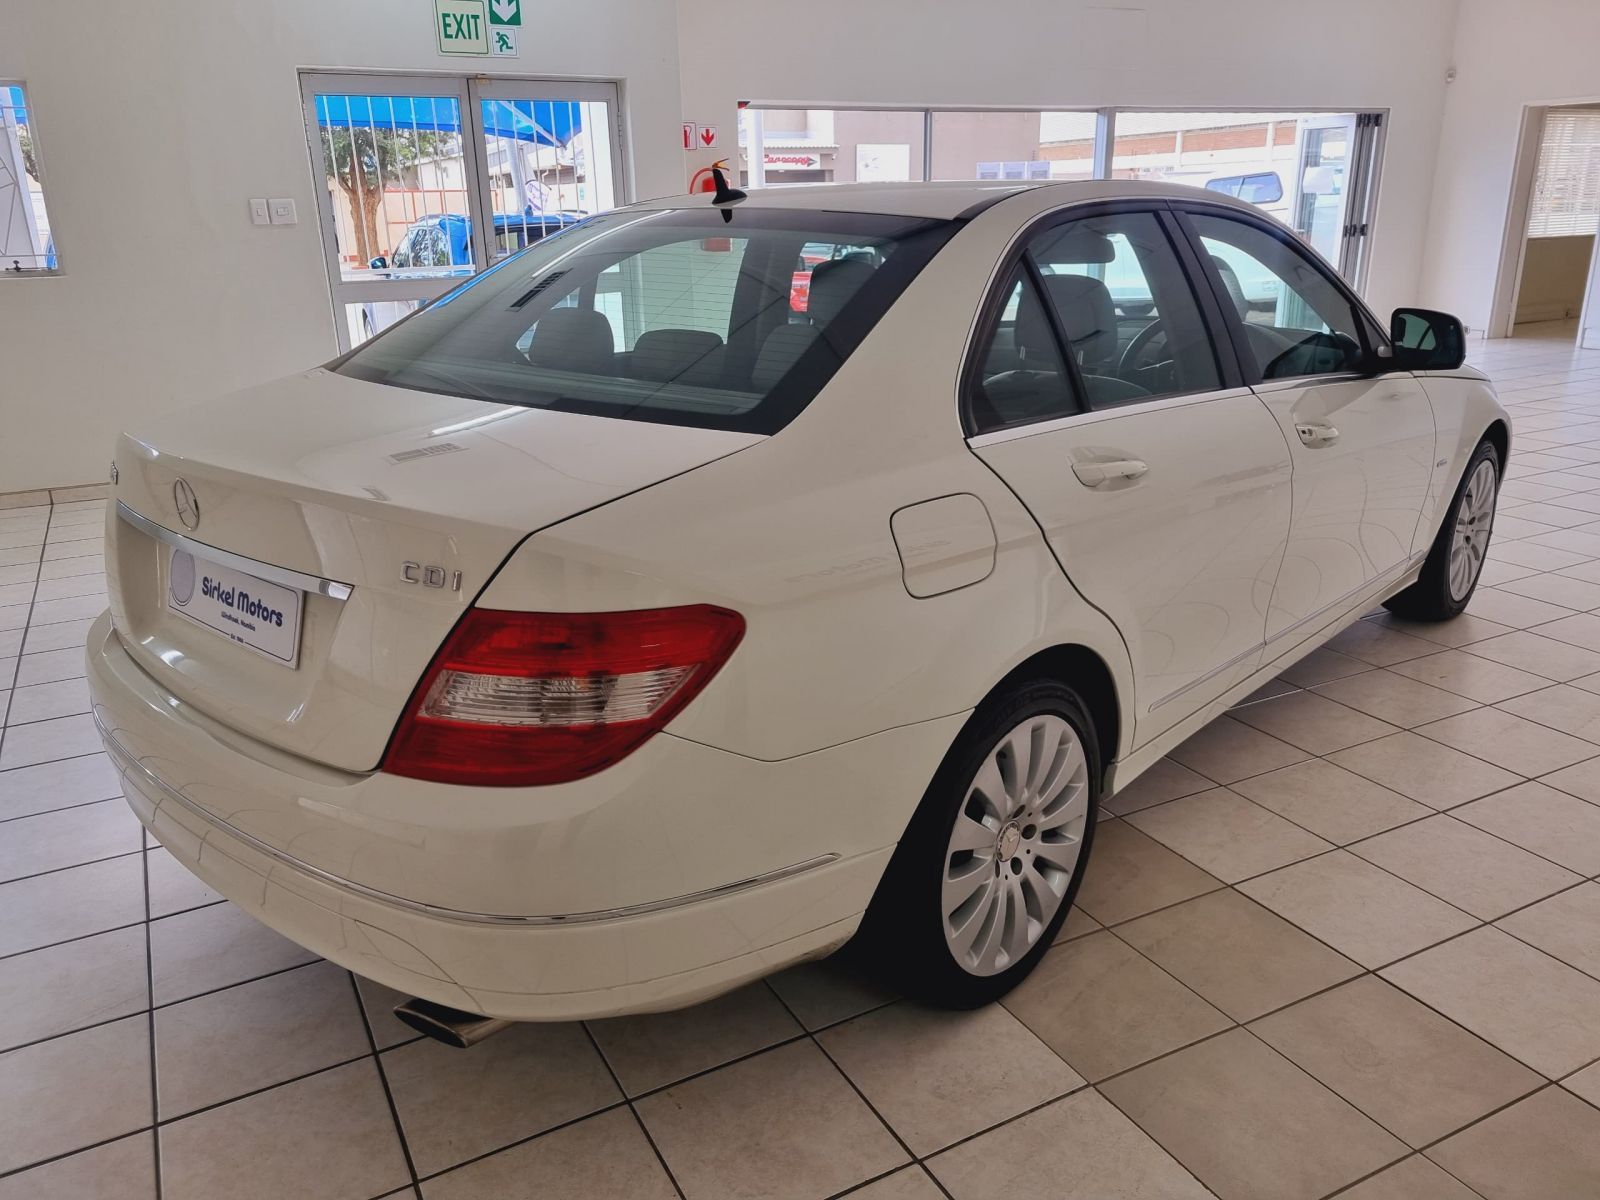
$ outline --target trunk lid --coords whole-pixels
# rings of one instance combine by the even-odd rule
[[[162,419],[119,441],[114,503],[107,508],[107,569],[114,624],[133,657],[179,699],[261,741],[332,767],[363,772],[376,767],[410,693],[439,644],[517,544],[532,532],[752,445],[761,436],[523,408],[382,386],[315,369]],[[297,663],[289,666],[201,625],[168,604],[174,550],[225,568],[268,583],[301,585]],[[181,479],[194,500],[187,521],[180,515]],[[256,591],[278,604],[286,595],[267,586]],[[295,574],[330,583],[321,591]]]

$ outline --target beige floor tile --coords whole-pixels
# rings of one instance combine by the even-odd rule
[[[676,1192],[630,1110],[618,1107],[444,1174],[423,1184],[424,1200],[548,1200],[559,1196],[593,1200],[674,1200]]]
[[[871,1184],[849,1193],[850,1200],[944,1200],[945,1194],[931,1179],[923,1167],[911,1166],[897,1171]]]
[[[137,854],[57,871],[0,885],[0,957],[138,922],[144,919],[143,869]]]
[[[1437,651],[1437,643],[1404,633],[1373,621],[1360,620],[1355,622],[1326,643],[1326,648],[1378,667],[1388,666]]]
[[[1055,939],[1058,944],[1099,930],[1102,926],[1080,908],[1075,905],[1070,909],[1067,917]]]
[[[1584,613],[1564,617],[1536,627],[1535,633],[1590,651],[1600,651],[1600,617],[1592,613]]]
[[[1450,815],[1585,876],[1600,874],[1600,807],[1538,782],[1528,782],[1453,810]]]
[[[1171,752],[1170,757],[1218,784],[1225,784],[1281,767],[1308,757],[1305,752],[1227,715],[1212,722]]]
[[[1469,648],[1468,653],[1553,680],[1564,682],[1600,670],[1600,654],[1545,636],[1536,631],[1519,630],[1474,644]]]
[[[1483,1200],[1479,1196],[1428,1159],[1419,1155],[1388,1168],[1345,1192],[1338,1193],[1338,1200]]]
[[[1319,647],[1282,672],[1280,678],[1298,687],[1311,687],[1335,679],[1350,676],[1373,669],[1372,664],[1363,661],[1324,647]]]
[[[1497,709],[1483,708],[1422,726],[1415,732],[1529,777],[1545,774],[1596,756],[1600,747]]]
[[[151,1109],[148,1019],[139,1015],[0,1054],[0,1174],[144,1128],[152,1123]]]
[[[1134,780],[1109,798],[1102,800],[1102,810],[1113,815],[1122,815],[1208,789],[1214,786],[1211,781],[1170,758],[1162,758]]]
[[[1600,885],[1591,882],[1569,890],[1501,919],[1497,926],[1585,973],[1600,979]]]
[[[1493,703],[1548,686],[1552,682],[1548,678],[1480,657],[1466,650],[1450,649],[1395,665],[1391,669],[1401,675],[1483,704]]]
[[[622,1099],[604,1062],[580,1024],[517,1024],[467,1053],[426,1038],[383,1052],[384,1069],[418,1174],[428,1175],[586,1115]]]
[[[368,1058],[239,1100],[163,1126],[160,1133],[162,1200],[283,1200],[339,1200],[380,1195],[408,1183],[409,1176],[375,1064]]]
[[[641,1100],[637,1107],[645,1126],[688,1200],[800,1200],[829,1195],[887,1172],[908,1160],[904,1151],[821,1051],[808,1041],[783,1046],[694,1079]]]
[[[1578,564],[1585,560],[1584,555],[1552,547],[1540,546],[1523,541],[1493,544],[1488,554],[1489,561],[1506,562],[1540,571],[1551,571]],[[1469,606],[1469,610],[1506,624],[1517,624],[1512,608],[1487,598],[1480,604],[1478,597],[1506,596],[1492,588],[1479,591]],[[1563,490],[1522,483],[1521,488],[1527,492],[1537,490],[1538,494],[1526,498],[1550,500],[1563,497]],[[1513,483],[1505,486],[1508,490],[1520,486]]]
[[[1345,844],[1428,815],[1432,810],[1391,790],[1322,759],[1314,759],[1236,783],[1233,790],[1334,844]]]
[[[1102,925],[1111,925],[1221,887],[1221,882],[1127,823],[1120,820],[1102,822],[1096,832],[1090,858],[1075,903]]]
[[[1600,743],[1600,696],[1586,689],[1567,685],[1557,685],[1502,702],[1496,707],[1535,722],[1594,743]]]
[[[1580,882],[1580,876],[1448,815],[1436,815],[1352,845],[1350,851],[1486,922]]]
[[[4,770],[93,753],[102,750],[102,745],[91,716],[75,715],[8,728],[0,745],[0,770]]]
[[[1449,620],[1438,622],[1424,622],[1410,621],[1395,617],[1391,612],[1373,620],[1398,631],[1446,646],[1457,647],[1466,646],[1510,631],[1511,627],[1467,612]],[[1522,568],[1510,568],[1517,578],[1525,577]],[[1489,581],[1480,576],[1480,586],[1488,586]]]
[[[633,1097],[802,1034],[802,1028],[764,982],[757,983],[689,1009],[588,1022],[590,1030],[627,1094]]]
[[[66,598],[107,592],[107,580],[103,572],[90,572],[82,574],[40,580],[35,590],[35,600],[42,600]]]
[[[118,799],[29,816],[6,822],[0,838],[0,882],[140,851],[143,844],[143,828],[126,803]]]
[[[84,669],[83,647],[94,618],[40,626],[36,624],[29,628],[23,647],[23,659],[35,654],[55,650],[70,650],[79,663],[77,674],[82,674]],[[25,664],[19,664],[18,677],[22,680]],[[30,678],[27,682],[38,682]]]
[[[896,995],[865,970],[861,964],[849,960],[848,955],[836,955],[829,958],[792,967],[770,977],[767,981],[783,1002],[806,1029],[815,1030],[881,1006],[896,999]]]
[[[5,720],[8,726],[12,726],[89,712],[90,704],[86,679],[67,679],[53,682],[20,687],[14,692]]]
[[[1548,1088],[1430,1149],[1427,1155],[1489,1200],[1573,1200],[1600,1195],[1600,1111],[1558,1088]]]
[[[889,1126],[920,1158],[1081,1086],[1085,1080],[1006,1009],[995,1004],[969,1012],[939,1011],[901,1003],[862,1016],[821,1033],[817,1041]]]
[[[1384,977],[1549,1078],[1563,1075],[1600,1056],[1600,983],[1496,928],[1481,928],[1381,971]]]
[[[1360,973],[1360,967],[1235,890],[1224,890],[1208,894],[1125,924],[1116,934],[1236,1021],[1248,1021]]]
[[[47,683],[84,678],[86,667],[83,648],[73,646],[65,648],[23,654],[18,661],[16,680],[17,686],[41,686]]]
[[[1587,611],[1600,607],[1600,585],[1580,579],[1554,573],[1544,573],[1499,585],[1500,590],[1541,600],[1575,611]]]
[[[1266,1017],[1251,1026],[1253,1032],[1350,1103],[1416,1148],[1427,1145],[1542,1085],[1542,1077],[1394,987],[1370,974]]]
[[[1476,926],[1477,921],[1469,915],[1343,850],[1295,864],[1240,885],[1240,890],[1360,964],[1373,969]]]
[[[1406,1146],[1249,1033],[1240,1028],[1113,1079],[1101,1088],[1105,1095],[1211,1189],[1226,1200],[1313,1200],[1366,1175],[1403,1155]]]
[[[1562,1081],[1561,1085],[1600,1109],[1600,1062],[1585,1068]]]
[[[148,885],[151,918],[159,918],[221,901],[224,897],[207,886],[180,863],[165,849],[159,846],[147,852]]]
[[[22,1173],[0,1179],[0,1200],[118,1200],[156,1200],[154,1136],[146,1132],[123,1138]]]
[[[151,922],[150,929],[155,1004],[164,1004],[314,961],[317,956],[282,937],[232,904],[228,903],[197,909]]]
[[[955,1200],[989,1200],[1001,1196],[1014,1200],[1207,1200],[1211,1195],[1189,1172],[1107,1100],[1091,1090],[1050,1105],[936,1157],[927,1164]]]
[[[1431,808],[1443,810],[1503,789],[1521,781],[1518,775],[1455,749],[1408,731],[1330,755],[1329,761]]]
[[[1234,716],[1239,720],[1311,754],[1321,755],[1374,739],[1396,731],[1395,726],[1332,700],[1316,692],[1301,691],[1236,710]]]
[[[1398,727],[1407,728],[1469,710],[1476,706],[1476,702],[1384,668],[1332,681],[1315,688],[1317,693]]]
[[[0,1011],[7,1015],[0,1027],[0,1050],[143,1011],[148,1007],[148,979],[144,928],[137,925],[0,960]]]
[[[1541,777],[1540,782],[1595,804],[1600,804],[1600,759],[1592,759]]]
[[[1224,882],[1235,882],[1331,849],[1329,843],[1227,788],[1218,788],[1129,815],[1128,822]]]
[[[410,995],[361,976],[354,976],[360,1001],[376,1046],[381,1050],[414,1040],[421,1035],[394,1016],[394,1007],[410,999]]]
[[[371,1053],[349,973],[324,961],[155,1010],[156,1071],[159,1116],[164,1120]]]
[[[1097,1081],[1229,1027],[1231,1020],[1109,932],[1101,932],[1052,949],[1028,978],[1003,1000],[1002,1004],[1087,1079]]]

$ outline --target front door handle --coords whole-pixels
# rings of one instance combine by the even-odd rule
[[[1310,448],[1320,448],[1328,446],[1336,442],[1340,436],[1337,428],[1331,424],[1320,422],[1298,422],[1295,427],[1297,435],[1304,445]]]
[[[1074,463],[1073,470],[1080,482],[1089,487],[1097,487],[1118,479],[1136,479],[1144,475],[1148,469],[1147,464],[1139,460],[1116,460],[1118,461]]]

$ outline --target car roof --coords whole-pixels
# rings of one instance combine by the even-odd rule
[[[1151,199],[1197,199],[1259,213],[1254,206],[1221,193],[1193,186],[1138,180],[1080,180],[1076,181],[981,181],[866,183],[831,183],[804,185],[782,185],[751,189],[740,206],[789,210],[840,211],[948,219],[967,215],[1024,192],[1049,191],[1064,205],[1081,201]],[[670,209],[707,207],[710,203],[710,193],[696,193],[642,201],[628,207],[635,209]]]

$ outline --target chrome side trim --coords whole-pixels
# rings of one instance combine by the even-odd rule
[[[1233,667],[1251,655],[1280,642],[1308,624],[1318,621],[1345,606],[1356,597],[1370,591],[1380,592],[1394,579],[1403,577],[1426,559],[1428,551],[1420,551],[1378,578],[1382,582],[1367,581],[1314,612],[1279,631],[1269,640],[1264,640],[1151,704],[1146,712],[1152,712]]]
[[[490,914],[451,909],[404,898],[345,879],[277,849],[194,803],[137,760],[106,726],[97,708],[92,714],[109,753],[120,769],[133,771],[186,810],[262,854],[328,884],[394,906],[432,917],[468,923],[520,927],[537,927],[591,923],[623,919],[679,908],[784,880],[839,860],[838,853],[829,853],[767,872],[670,899],[569,914],[533,915]]]
[[[307,574],[256,560],[212,546],[168,529],[143,516],[120,500],[116,503],[118,517],[143,533],[169,546],[289,588],[323,595],[338,601],[346,601],[353,591],[352,585]]]

